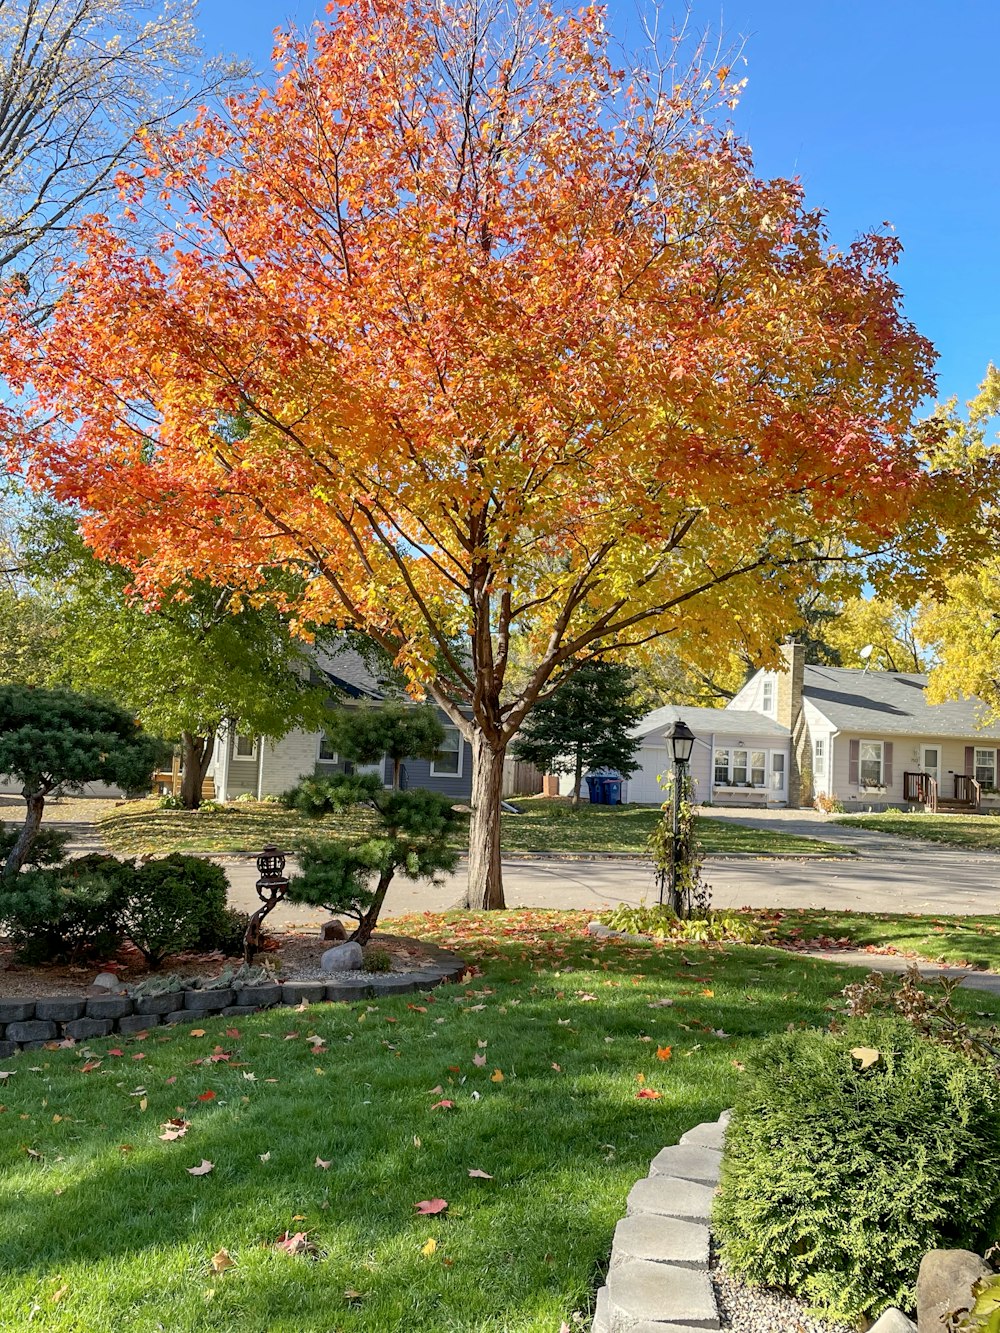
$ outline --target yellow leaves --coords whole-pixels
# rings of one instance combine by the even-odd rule
[[[490,1077],[491,1082],[499,1084],[504,1082],[504,1075],[501,1069],[496,1068]]]
[[[210,1262],[212,1271],[218,1274],[236,1266],[235,1262],[225,1248],[220,1248],[212,1257]]]
[[[430,1237],[421,1248],[421,1255],[425,1257],[430,1257],[434,1255],[437,1249],[437,1242],[435,1238]]]
[[[863,1047],[858,1047],[851,1050],[852,1057],[859,1062],[862,1070],[866,1070],[878,1062],[881,1057],[881,1053],[877,1048]]]

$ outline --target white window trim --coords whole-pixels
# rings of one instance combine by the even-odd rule
[[[974,746],[973,767],[973,776],[975,777],[976,771],[980,766],[978,763],[978,755],[981,753],[988,753],[993,755],[993,771],[994,775],[992,784],[982,784],[985,789],[993,788],[996,789],[998,780],[998,756],[997,748]],[[977,777],[975,781],[980,781]]]
[[[885,755],[884,750],[885,742],[874,738],[863,738],[859,739],[858,762],[858,786],[861,791],[886,791],[885,776]],[[861,750],[864,745],[873,745],[878,747],[879,753],[879,781],[875,783],[865,782],[861,772],[863,763]]]
[[[457,779],[463,777],[464,758],[464,750],[463,737],[457,727],[451,726],[445,726],[446,732],[455,732],[458,738],[457,767],[454,771],[449,770],[442,772],[437,772],[433,758],[430,764],[430,777]]]
[[[776,682],[771,678],[765,678],[762,684],[762,712],[769,717],[775,716],[776,710]]]
[[[252,739],[252,750],[250,754],[239,754],[237,748],[238,742],[241,737],[246,735],[246,733],[239,733],[234,731],[232,738],[231,749],[231,759],[236,762],[255,762],[259,756],[259,738],[255,736]]]
[[[732,746],[716,745],[712,754],[712,787],[739,790],[749,789],[786,792],[789,762],[788,753],[785,749],[772,749],[765,746],[762,750],[746,745]],[[733,776],[734,770],[734,755],[737,751],[745,752],[747,756],[746,768],[748,779],[746,783],[736,783]],[[750,777],[753,768],[751,758],[754,753],[762,753],[764,757],[764,781],[760,783],[750,783]],[[784,782],[780,788],[772,787],[773,759],[774,754],[780,754],[784,760]],[[727,755],[727,779],[720,782],[716,776],[716,754],[721,752]]]
[[[335,750],[332,757],[322,756],[322,749],[324,741],[328,739],[322,732],[317,736],[316,753],[316,762],[322,764],[332,764],[339,763],[339,755]]]

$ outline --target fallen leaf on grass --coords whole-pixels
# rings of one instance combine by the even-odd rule
[[[501,1070],[497,1068],[490,1077],[492,1082],[497,1083],[502,1083],[504,1080],[504,1076]]]
[[[851,1050],[851,1055],[860,1062],[861,1068],[863,1070],[868,1068],[875,1064],[881,1057],[881,1053],[877,1048],[863,1047],[858,1047]]]
[[[352,1288],[345,1288],[343,1295],[344,1300],[350,1303],[362,1302],[366,1297],[365,1293],[360,1292]]]
[[[64,1284],[55,1292],[53,1294],[50,1299],[52,1304],[58,1304],[68,1293],[70,1289],[68,1284]]]
[[[286,1231],[274,1244],[274,1248],[285,1252],[290,1255],[296,1255],[303,1254],[316,1257],[319,1253],[317,1246],[308,1239],[308,1233],[304,1232],[290,1233]]]
[[[123,1056],[123,1050],[119,1048],[112,1048],[108,1050],[108,1055],[116,1057],[120,1057]]]
[[[144,1052],[138,1052],[133,1054],[132,1059],[135,1061],[145,1060],[146,1056]]]
[[[228,1269],[236,1266],[235,1262],[231,1257],[226,1249],[222,1248],[213,1255],[211,1261],[211,1267],[215,1273],[220,1273]]]
[[[437,1246],[437,1240],[431,1236],[421,1248],[421,1254],[426,1257],[430,1257],[436,1252]]]
[[[636,1099],[642,1099],[657,1100],[661,1098],[662,1094],[658,1091],[648,1088],[641,1088],[636,1095]]]
[[[0,1080],[6,1080],[18,1071],[13,1070],[7,1071],[0,1070]]]
[[[198,1095],[197,1100],[205,1102],[216,1099],[217,1094],[213,1090],[209,1089]]]
[[[477,1054],[472,1057],[472,1064],[477,1067],[485,1067],[487,1063],[486,1055]]]
[[[178,1118],[172,1118],[163,1125],[164,1132],[158,1136],[161,1140],[170,1142],[181,1138],[186,1134],[187,1130],[190,1126],[190,1122],[184,1119]]]
[[[93,1060],[85,1063],[81,1068],[81,1073],[85,1074],[93,1071],[99,1068],[102,1062],[99,1060]]]
[[[332,1159],[328,1160],[324,1160],[317,1156],[314,1164],[315,1168],[319,1169],[328,1170],[332,1163]]]
[[[661,1061],[666,1061],[671,1059],[672,1055],[672,1048],[669,1046],[664,1046],[662,1047],[657,1047],[657,1059]]]
[[[171,1085],[175,1083],[177,1079],[177,1076],[171,1076],[165,1080],[166,1085]]]
[[[442,1213],[448,1209],[448,1201],[440,1198],[434,1199],[421,1201],[414,1204],[417,1213],[421,1215],[436,1215]]]
[[[557,1072],[562,1072],[562,1067],[556,1063],[552,1063],[550,1068]]]
[[[189,1036],[195,1038],[200,1038],[206,1036],[206,1030],[202,1029],[194,1029],[189,1032]]]
[[[193,1176],[204,1176],[211,1172],[214,1168],[214,1164],[206,1159],[202,1159],[201,1163],[197,1166],[192,1168],[187,1168],[187,1173]]]
[[[674,1001],[668,998],[662,998],[653,1002],[649,1002],[647,1007],[654,1008],[662,1008],[673,1007]]]
[[[446,1110],[454,1109],[454,1102],[447,1099],[442,1099],[432,1105],[430,1109],[433,1110],[439,1109]]]
[[[270,1150],[262,1154],[259,1154],[259,1159],[264,1163],[268,1162],[271,1157]]]
[[[468,1176],[471,1178],[489,1180],[495,1179],[493,1176],[478,1169],[468,1169]]]
[[[225,1036],[233,1038],[238,1038],[240,1034],[239,1029],[232,1027],[225,1028]]]

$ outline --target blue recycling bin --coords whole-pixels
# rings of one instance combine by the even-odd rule
[[[597,774],[588,774],[584,777],[587,783],[590,803],[598,804],[602,803],[603,797],[602,786],[603,788],[603,775]]]
[[[605,776],[602,781],[602,800],[605,805],[621,805],[622,779],[616,776]]]

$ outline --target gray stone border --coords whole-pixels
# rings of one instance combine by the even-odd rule
[[[699,1330],[720,1328],[720,1317],[709,1272],[711,1207],[718,1181],[729,1111],[724,1111],[717,1122],[704,1122],[683,1134],[678,1145],[663,1148],[651,1162],[649,1176],[636,1182],[628,1197],[626,1216],[616,1225],[606,1285],[598,1291],[591,1333],[695,1333]]]
[[[290,981],[210,989],[187,989],[156,995],[134,997],[124,994],[27,998],[0,996],[0,1058],[8,1058],[23,1050],[41,1049],[51,1042],[75,1041],[138,1032],[162,1025],[196,1022],[200,1018],[244,1016],[279,1005],[294,1006],[304,1002],[349,1002],[427,991],[443,983],[459,981],[467,970],[467,963],[455,953],[435,945],[420,942],[430,959],[428,966],[408,974],[390,974],[365,982],[353,981],[349,972],[328,981]]]

